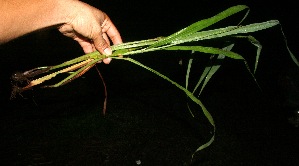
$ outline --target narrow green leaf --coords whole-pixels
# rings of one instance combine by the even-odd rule
[[[214,121],[211,115],[200,100],[197,98],[189,91],[182,86],[177,83],[166,76],[155,70],[147,66],[146,66],[139,62],[135,60],[130,58],[125,58],[113,57],[111,58],[125,60],[133,63],[150,71],[154,73],[164,79],[175,85],[175,86],[184,91],[189,98],[196,103],[201,107],[204,114],[210,123],[211,125],[215,127]]]
[[[282,25],[281,27],[281,31],[284,38],[285,44],[290,56],[293,61],[297,66],[298,67],[299,67],[299,63],[297,59],[293,53],[291,51],[288,46],[287,40],[285,35],[282,29]]]
[[[192,155],[192,160],[194,157],[194,156],[197,152],[206,148],[212,144],[215,138],[215,134],[214,133],[210,140],[206,143],[200,146]]]
[[[156,37],[158,38],[144,40],[129,42],[124,43],[111,46],[111,48],[113,51],[116,50],[131,48],[134,48],[138,47],[147,46],[152,44],[159,40],[160,40],[164,37]]]
[[[204,40],[217,38],[225,36],[227,36],[228,35],[224,32],[228,32],[233,30],[237,28],[237,26],[227,26],[229,27],[215,29],[211,30],[196,32],[187,36],[179,37],[173,40],[172,40],[171,44],[176,45],[188,42],[190,42]]]
[[[221,66],[219,63],[218,65],[214,65],[210,67],[207,74],[204,78],[205,78],[204,81],[203,85],[202,86],[198,96],[200,95],[202,91],[205,87],[209,81],[216,72],[220,67]],[[230,51],[234,45],[235,44],[232,44],[224,48],[223,49],[223,50],[228,51]],[[221,54],[220,53],[217,57],[217,60],[223,60],[225,57],[225,55]]]
[[[299,63],[296,57],[295,56],[291,51],[288,46],[286,41],[285,39],[286,47],[289,53],[291,58],[293,61],[297,66],[298,67],[299,67]]]
[[[77,74],[81,72],[90,66],[98,62],[97,58],[96,60],[94,60],[90,62],[86,65],[82,67],[78,70],[72,73],[67,77],[61,81],[53,85],[47,85],[44,87],[50,87],[50,88],[54,87],[58,87],[65,83],[67,81],[74,78]]]
[[[206,143],[202,145],[193,153],[192,157],[193,159],[194,154],[199,151],[205,148],[206,148],[211,145],[211,144],[214,140],[216,129],[216,127],[213,119],[211,114],[208,111],[200,100],[193,95],[193,93],[192,93],[177,83],[171,80],[171,79],[155,70],[151,68],[146,66],[135,60],[130,58],[116,58],[114,59],[119,59],[126,60],[133,63],[150,71],[173,84],[180,89],[183,90],[190,99],[201,107],[203,112],[205,116],[213,127],[213,134],[210,140]],[[193,117],[195,116],[190,112]]]
[[[202,74],[201,75],[201,76],[196,85],[192,92],[192,93],[196,93],[195,92],[201,84],[203,80],[204,80],[208,73],[211,69],[213,67],[209,66],[207,68],[206,66]]]
[[[188,62],[188,65],[186,75],[186,77],[185,80],[186,78],[185,85],[186,83],[185,88],[188,89],[189,79],[189,77],[191,69],[193,58],[190,58]]]
[[[184,37],[182,36],[187,36],[201,30],[214,24],[226,18],[243,10],[248,8],[247,6],[243,5],[238,5],[229,8],[222,12],[212,17],[196,22],[185,28],[165,38],[154,43],[147,48],[150,48],[157,47],[171,43],[171,41],[175,40],[177,38]]]
[[[234,37],[241,38],[247,38],[250,42],[251,43],[255,46],[257,47],[255,63],[254,68],[254,72],[253,72],[255,75],[258,66],[260,54],[262,49],[262,46],[259,41],[252,36],[236,36]]]
[[[94,51],[94,52],[87,54],[81,56],[65,62],[58,65],[52,66],[50,70],[52,70],[67,66],[77,63],[78,63],[85,60],[90,59],[98,59],[99,62],[100,60],[105,58],[105,55],[101,55],[98,51]]]
[[[189,42],[197,41],[202,40],[213,39],[227,36],[239,34],[249,33],[258,31],[262,30],[275,26],[279,24],[279,21],[277,20],[269,20],[269,21],[258,23],[251,24],[242,26],[230,26],[223,28],[221,28],[210,30],[198,32],[196,32],[187,36],[179,37],[174,40],[173,40],[171,44],[175,44],[175,45],[184,43]]]
[[[217,48],[211,47],[195,46],[171,46],[163,49],[168,50],[188,50],[201,52],[205,53],[214,54],[222,54],[230,58],[236,59],[240,59],[244,60],[244,58],[240,55],[231,51],[224,50]]]

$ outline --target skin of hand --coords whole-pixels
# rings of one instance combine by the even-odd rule
[[[57,27],[60,32],[66,36],[72,38],[80,44],[86,54],[98,50],[101,54],[110,55],[112,52],[110,46],[110,39],[113,44],[118,44],[123,43],[119,32],[106,13],[78,0],[25,0],[27,1],[19,0],[0,0],[0,44],[4,43],[28,33],[48,27]],[[110,63],[111,59],[107,58],[102,61],[107,64]]]

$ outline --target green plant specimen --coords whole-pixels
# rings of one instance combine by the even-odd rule
[[[213,134],[209,141],[197,148],[194,154],[199,151],[209,146],[214,140],[216,127],[213,118],[199,98],[199,95],[215,72],[219,69],[220,65],[207,66],[204,70],[196,85],[193,90],[189,87],[188,82],[190,75],[191,66],[194,65],[192,59],[189,60],[186,76],[186,85],[184,86],[180,85],[161,73],[131,58],[126,57],[129,55],[135,55],[153,51],[164,50],[170,51],[179,50],[196,52],[200,52],[213,55],[217,59],[222,59],[226,57],[243,61],[246,67],[253,78],[257,67],[260,54],[262,48],[259,42],[252,36],[243,36],[241,35],[270,28],[279,24],[279,20],[271,20],[259,23],[255,23],[247,25],[241,25],[242,22],[246,17],[249,11],[248,7],[244,5],[238,5],[229,8],[226,10],[212,17],[196,22],[181,30],[166,37],[159,37],[152,39],[130,42],[112,46],[113,53],[110,57],[117,60],[123,60],[128,61],[154,73],[157,75],[173,84],[180,89],[195,103],[200,106],[203,113],[213,128]],[[54,66],[50,66],[40,67],[21,73],[13,75],[13,78],[16,82],[12,92],[12,97],[17,93],[30,89],[36,85],[40,85],[45,88],[58,87],[66,84],[81,76],[82,75],[100,61],[107,57],[96,51]],[[234,45],[234,42],[229,44],[223,48],[219,48],[202,46],[197,45],[197,41],[208,40],[229,36],[230,37],[244,38],[248,40],[257,47],[257,52],[255,62],[254,70],[251,71],[245,59],[239,54],[231,51]],[[204,29],[228,17],[246,9],[247,9],[247,12],[239,24],[235,26],[230,26],[223,28],[202,31]],[[66,78],[53,85],[43,85],[45,81],[49,80],[62,73],[70,73]],[[287,47],[288,50],[294,62],[299,66],[299,64],[295,57]],[[24,86],[18,86],[24,81],[28,83]],[[193,117],[193,112],[190,108],[189,111]],[[190,43],[187,45],[183,44]]]

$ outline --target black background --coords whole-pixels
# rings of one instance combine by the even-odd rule
[[[248,131],[248,142],[254,142],[256,138],[258,143],[253,145],[249,144],[248,160],[235,159],[220,157],[223,163],[235,161],[235,165],[242,165],[251,160],[251,164],[254,163],[266,165],[281,164],[291,165],[299,163],[298,137],[298,130],[287,124],[288,110],[284,110],[285,90],[279,83],[288,74],[292,79],[297,80],[298,70],[289,56],[283,40],[284,39],[279,26],[252,34],[262,43],[263,47],[257,72],[256,77],[264,92],[260,92],[248,73],[243,63],[227,60],[219,71],[211,81],[203,95],[204,99],[219,125],[220,130],[240,136],[240,139],[245,138]],[[244,24],[266,21],[274,19],[279,20],[287,38],[289,47],[297,57],[299,49],[297,45],[298,36],[298,10],[293,1],[255,1],[213,1],[209,0],[159,1],[155,0],[147,1],[84,1],[106,12],[117,27],[121,34],[124,42],[153,38],[161,36],[166,36],[183,28],[188,25],[197,21],[214,15],[232,6],[241,4],[248,5],[251,10]],[[32,33],[0,46],[0,93],[2,120],[12,113],[18,113],[29,103],[30,107],[34,107],[32,101],[33,96],[42,110],[45,103],[49,101],[53,104],[60,103],[66,103],[71,101],[79,103],[88,102],[102,93],[102,86],[95,70],[86,73],[85,79],[88,85],[77,87],[75,82],[60,89],[46,90],[35,90],[24,93],[24,98],[20,97],[14,100],[9,100],[11,90],[10,75],[17,71],[24,71],[35,67],[60,63],[83,54],[83,52],[78,44],[60,34],[54,29],[44,31]],[[159,90],[163,94],[163,88],[167,89],[172,85],[152,74],[130,64],[119,62],[114,59],[110,65],[98,64],[109,87],[109,93],[115,98],[126,98],[133,94],[138,94],[145,89],[149,91]],[[170,75],[173,79],[183,83],[184,71],[178,66],[174,66],[179,63],[177,57],[171,58],[164,56],[172,56],[168,53],[157,54],[136,58],[143,62]],[[250,65],[254,66],[250,58],[255,58],[255,48],[248,42],[241,42],[240,46],[236,46],[236,50],[249,59]],[[237,24],[239,20],[243,16],[244,12],[214,25],[210,28],[224,27]],[[55,118],[58,109],[54,107],[52,110],[48,108],[38,113],[37,118],[50,116]],[[246,145],[231,148],[234,153],[242,153],[246,156]],[[205,160],[212,160],[213,156],[206,155]],[[157,101],[156,105],[163,105],[162,101]],[[226,151],[222,153],[229,153],[230,148]],[[226,140],[219,135],[220,139]],[[229,110],[230,114],[224,112]],[[5,129],[3,134],[7,134]]]

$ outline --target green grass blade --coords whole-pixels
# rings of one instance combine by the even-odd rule
[[[257,47],[256,56],[254,68],[254,72],[253,72],[255,75],[258,66],[260,55],[262,48],[262,46],[259,41],[252,36],[235,36],[238,38],[247,38],[249,42],[250,42],[255,46]]]
[[[192,158],[197,152],[211,145],[211,144],[214,140],[216,129],[216,127],[213,119],[211,114],[208,111],[201,101],[197,98],[189,91],[177,83],[171,80],[171,79],[155,70],[151,68],[146,66],[135,60],[130,58],[119,58],[115,57],[115,59],[120,59],[125,60],[131,62],[156,74],[157,75],[173,84],[180,89],[185,92],[185,93],[190,99],[201,107],[203,112],[205,116],[213,127],[213,134],[210,140],[206,143],[202,145],[192,154]],[[192,116],[195,116],[191,113],[193,112],[190,112]]]
[[[289,53],[291,58],[293,61],[297,66],[298,67],[299,67],[299,63],[297,59],[293,53],[292,53],[287,44],[287,42],[285,39],[286,47]]]
[[[53,85],[47,85],[44,87],[50,87],[50,88],[54,87],[58,87],[62,85],[67,81],[75,77],[76,75],[84,70],[90,66],[98,62],[98,60],[96,59],[90,62],[86,65],[82,67],[78,70],[72,73],[67,77],[61,81]]]
[[[255,75],[258,66],[260,55],[262,48],[262,46],[258,40],[257,40],[252,36],[248,36],[248,40],[255,46],[257,47],[256,56],[254,69],[254,73]]]
[[[185,84],[185,88],[188,89],[189,83],[189,77],[192,65],[193,60],[192,56],[188,61],[188,64],[186,73]],[[194,53],[193,51],[192,54]]]
[[[204,78],[204,81],[198,96],[200,95],[207,84],[214,74],[217,72],[221,65],[219,64],[215,65],[214,65],[210,67],[209,68],[208,72]],[[222,60],[225,58],[225,55],[221,54],[220,53],[217,57],[217,61]],[[228,46],[224,48],[223,49],[223,50],[230,51],[234,45],[235,44],[232,44]],[[195,88],[194,91],[196,90]]]
[[[207,67],[206,66],[200,78],[192,92],[194,95],[195,92],[198,88],[207,75],[210,70],[211,70],[211,66]]]
[[[277,20],[271,20],[267,21],[259,23],[255,23],[243,26],[237,26],[239,27],[228,33],[232,34],[247,33],[254,32],[270,28],[279,24],[279,21]]]
[[[197,98],[189,91],[182,86],[177,83],[166,76],[155,70],[147,66],[146,66],[139,62],[133,59],[129,58],[125,58],[113,57],[113,59],[119,59],[128,61],[133,63],[139,66],[152,72],[157,75],[173,84],[180,89],[185,92],[188,97],[197,104],[201,107],[204,114],[207,118],[211,125],[215,127],[214,121],[211,115],[200,100]]]
[[[270,20],[268,21],[259,23],[255,23],[243,26],[229,26],[224,28],[220,28],[211,30],[198,32],[191,34],[187,36],[177,38],[174,40],[173,40],[171,44],[175,44],[175,45],[183,43],[197,41],[202,40],[213,39],[222,37],[227,36],[239,34],[249,33],[258,31],[262,30],[275,26],[279,24],[279,21],[277,20]]]
[[[238,5],[229,8],[222,12],[212,17],[196,22],[185,28],[165,38],[154,43],[147,48],[150,48],[157,47],[171,43],[171,41],[175,40],[177,38],[181,38],[185,36],[187,36],[201,30],[214,24],[226,18],[243,10],[248,8],[247,6],[243,5]]]
[[[156,37],[158,38],[144,40],[129,42],[124,43],[116,45],[111,46],[111,48],[113,51],[116,50],[122,49],[133,48],[147,46],[152,44],[159,40],[160,40],[164,37]]]
[[[225,32],[228,32],[233,30],[237,28],[237,26],[227,26],[229,27],[215,29],[211,30],[196,32],[187,36],[179,37],[171,41],[171,44],[176,45],[188,42],[198,41],[203,40],[212,39],[221,37],[226,36]]]
[[[185,50],[196,51],[211,54],[222,54],[230,58],[237,59],[245,60],[244,59],[241,55],[240,55],[231,51],[224,50],[217,48],[211,47],[195,46],[171,46],[163,49],[168,50]]]
[[[101,55],[98,51],[94,51],[94,52],[87,54],[81,56],[65,62],[58,65],[52,67],[51,70],[57,69],[63,67],[68,66],[73,64],[78,63],[85,60],[90,59],[96,59],[96,58],[100,60],[105,58],[105,55]]]
[[[297,59],[293,53],[291,51],[288,46],[286,37],[282,29],[282,25],[281,27],[281,31],[284,38],[285,43],[287,50],[288,51],[290,56],[293,61],[297,66],[298,67],[299,67],[299,63]]]
[[[185,85],[185,89],[189,90],[188,89],[189,83],[189,79],[192,65],[193,61],[193,60],[192,56],[188,61],[187,72],[186,70]],[[187,108],[192,117],[195,117],[188,103],[187,101]],[[192,50],[192,54],[194,53]]]
[[[206,148],[212,144],[215,138],[215,134],[214,133],[210,140],[206,143],[202,145],[197,149],[196,150],[192,155],[192,158],[193,160],[194,156],[197,152]]]

